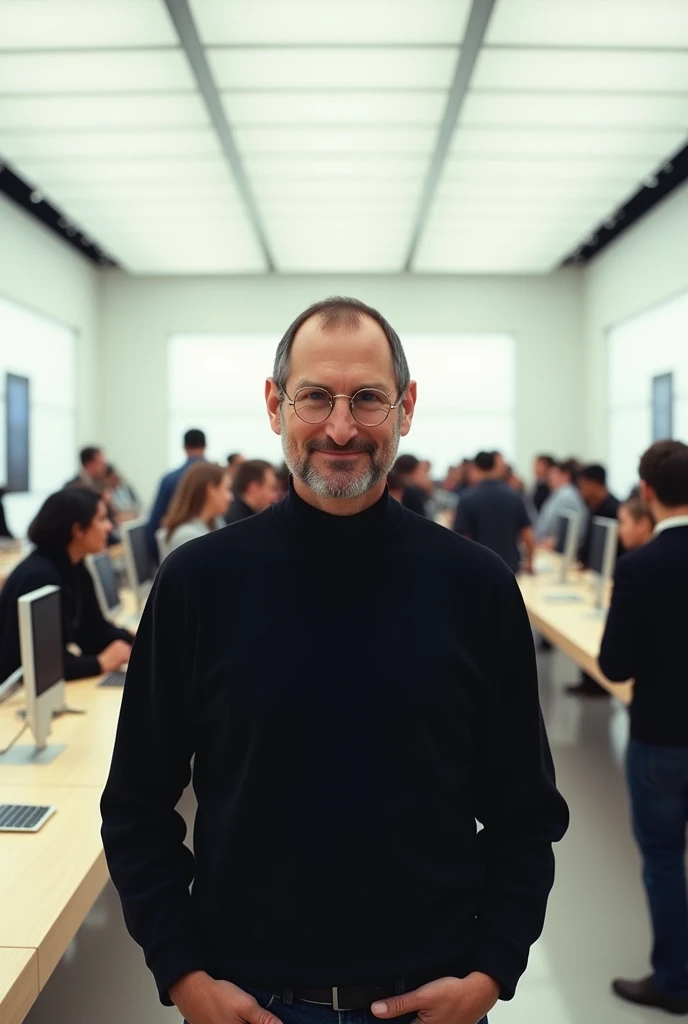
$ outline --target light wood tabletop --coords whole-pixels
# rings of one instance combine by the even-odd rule
[[[122,688],[98,687],[98,678],[66,683],[68,707],[87,712],[83,714],[65,714],[53,719],[48,744],[66,744],[66,748],[50,764],[0,764],[0,786],[93,786],[103,788],[107,779],[122,695]],[[11,699],[0,705],[0,748],[4,748],[16,733],[21,723],[16,712],[24,706],[24,696],[21,688]],[[27,732],[18,743],[33,744],[31,734]]]
[[[602,674],[597,663],[606,621],[606,611],[599,612],[595,609],[591,580],[587,574],[574,571],[570,573],[570,582],[561,585],[558,580],[559,557],[555,555],[539,556],[536,575],[519,575],[519,583],[531,623],[534,629],[565,654],[601,685],[624,703],[629,705],[632,700],[632,682],[617,684],[611,682]],[[566,600],[567,594],[574,595],[574,600]]]
[[[38,959],[36,950],[27,948],[0,948],[0,1021],[4,1024],[21,1024],[39,994],[38,975]]]
[[[0,781],[0,801],[4,803],[27,803],[56,806],[57,810],[37,833],[0,833],[0,877],[3,881],[0,918],[0,946],[36,950],[38,958],[38,989],[42,989],[106,883],[108,874],[100,837],[100,787],[79,787],[12,786]]]

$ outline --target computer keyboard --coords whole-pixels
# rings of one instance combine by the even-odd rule
[[[98,684],[98,686],[111,687],[120,687],[124,686],[126,676],[126,672],[117,671],[113,671],[102,678]]]
[[[56,808],[52,806],[24,805],[15,805],[1,804],[0,809],[0,831],[36,832],[54,812]]]

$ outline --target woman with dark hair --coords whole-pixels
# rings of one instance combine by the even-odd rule
[[[60,586],[64,647],[64,674],[66,680],[84,678],[119,669],[128,661],[133,635],[112,625],[101,614],[90,573],[83,562],[86,555],[103,552],[112,528],[103,500],[96,492],[82,488],[71,487],[48,497],[29,528],[29,538],[36,549],[14,569],[0,594],[0,684],[21,666],[17,603],[20,597],[46,585]],[[79,656],[67,648],[75,645],[82,651]]]

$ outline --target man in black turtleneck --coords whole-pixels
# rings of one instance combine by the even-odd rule
[[[385,484],[401,437],[410,430],[416,395],[399,338],[379,313],[354,300],[333,299],[309,308],[281,339],[266,396],[271,427],[280,436],[292,480],[287,498],[260,514],[184,546],[165,561],[148,603],[131,658],[111,772],[102,802],[104,847],[130,932],[143,948],[163,1003],[175,1003],[190,1024],[297,1024],[308,1005],[313,1024],[337,1024],[340,1010],[365,1010],[364,1021],[429,1017],[439,1024],[477,1024],[499,998],[510,999],[542,926],[554,869],[552,846],[565,833],[569,813],[558,791],[540,712],[531,631],[514,576],[495,554],[407,511],[389,498]],[[183,845],[184,826],[174,807],[192,775],[198,803],[193,854]]]

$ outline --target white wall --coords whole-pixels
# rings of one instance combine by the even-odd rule
[[[134,278],[117,271],[104,271],[101,284],[102,402],[101,436],[113,458],[148,500],[167,461],[165,356],[167,336],[174,333],[268,332],[276,341],[297,314],[313,301],[331,294],[351,294],[379,308],[401,334],[429,332],[503,332],[515,335],[517,346],[517,465],[525,472],[534,453],[544,447],[564,456],[581,450],[584,440],[584,423],[580,413],[583,372],[581,347],[581,272],[571,269],[545,277],[476,277],[426,276],[333,277]],[[240,437],[228,442],[231,447],[242,448]],[[268,376],[272,367],[266,364],[263,375]],[[457,439],[457,457],[462,453]]]
[[[98,293],[96,269],[53,234],[11,202],[0,195],[0,296],[76,331],[76,445],[98,442],[100,422],[98,384]],[[77,451],[73,452],[70,464],[73,474],[77,469]],[[0,358],[0,374],[10,369]],[[12,526],[11,499],[8,499],[8,517]],[[15,527],[23,529],[23,521]]]
[[[625,233],[585,269],[583,294],[585,367],[584,408],[586,426],[585,455],[590,459],[606,461],[608,455],[607,424],[607,333],[609,329],[688,290],[688,185],[684,185]]]

